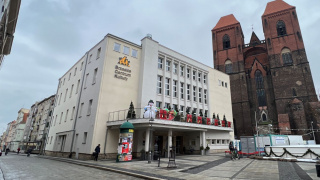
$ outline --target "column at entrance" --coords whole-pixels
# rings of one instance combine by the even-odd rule
[[[170,147],[172,147],[172,129],[169,129],[168,134],[168,157],[170,157]]]
[[[150,128],[151,127],[147,128],[146,132],[145,143],[145,152],[148,152],[149,150],[150,135]]]
[[[201,138],[200,147],[202,145],[205,149],[206,145],[206,140],[205,135],[205,131],[201,131],[203,132],[200,132]]]

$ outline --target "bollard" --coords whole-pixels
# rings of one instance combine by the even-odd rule
[[[316,164],[315,166],[316,166],[317,177],[320,177],[320,164]]]

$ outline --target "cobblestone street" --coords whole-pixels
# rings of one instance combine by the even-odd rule
[[[156,160],[149,164],[145,161],[141,161],[135,159],[131,162],[125,163],[116,163],[115,160],[99,160],[98,162],[90,160],[84,161],[73,159],[33,155],[29,158],[24,155],[8,154],[10,155],[0,157],[0,167],[2,170],[4,179],[8,180],[11,179],[78,179],[140,179],[136,177],[144,179],[168,179],[172,180],[183,179],[199,179],[203,180],[222,179],[270,179],[275,180],[300,179],[304,180],[317,179],[315,167],[315,163],[299,162],[290,162],[267,160],[256,160],[248,158],[242,158],[239,160],[231,161],[230,158],[222,154],[211,154],[207,156],[194,155],[182,156],[177,156],[176,162],[177,168],[167,168],[168,164],[168,158],[161,159],[161,163],[159,168]],[[2,176],[0,173],[0,180]]]
[[[81,166],[47,159],[38,158],[35,156],[27,157],[26,155],[22,155],[8,154],[10,155],[0,157],[0,169],[2,170],[3,176],[0,171],[0,180],[4,177],[4,180],[15,180],[19,179],[30,180],[50,180],[75,179],[79,180],[100,179],[116,179],[135,180],[140,178],[134,177],[117,173],[86,167]]]

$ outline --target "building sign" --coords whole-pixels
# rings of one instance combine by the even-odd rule
[[[114,77],[120,79],[127,81],[130,76],[131,78],[131,70],[127,68],[124,68],[126,67],[130,67],[130,60],[129,62],[126,56],[123,57],[120,57],[118,62],[119,66],[117,64],[115,67],[115,73]],[[124,67],[120,67],[120,65],[123,66],[124,66]]]

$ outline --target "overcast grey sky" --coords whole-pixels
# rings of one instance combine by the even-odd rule
[[[249,42],[252,31],[252,24],[256,34],[260,39],[264,39],[261,22],[261,17],[269,0],[202,0],[198,1],[188,0],[130,0],[117,0],[113,1],[105,0],[22,0],[12,48],[11,54],[5,58],[0,71],[0,133],[4,130],[9,122],[16,119],[18,110],[23,107],[29,109],[32,104],[56,93],[59,78],[92,47],[102,39],[106,34],[110,33],[140,45],[140,40],[148,33],[152,34],[154,40],[174,50],[210,66],[213,66],[211,31],[221,17],[232,13],[241,24],[245,38],[245,43]],[[317,91],[320,87],[320,73],[316,71],[320,64],[319,59],[320,55],[319,46],[320,38],[319,34],[320,24],[320,0],[301,1],[293,0],[285,0],[291,5],[296,6],[297,13],[303,38],[315,85]]]

